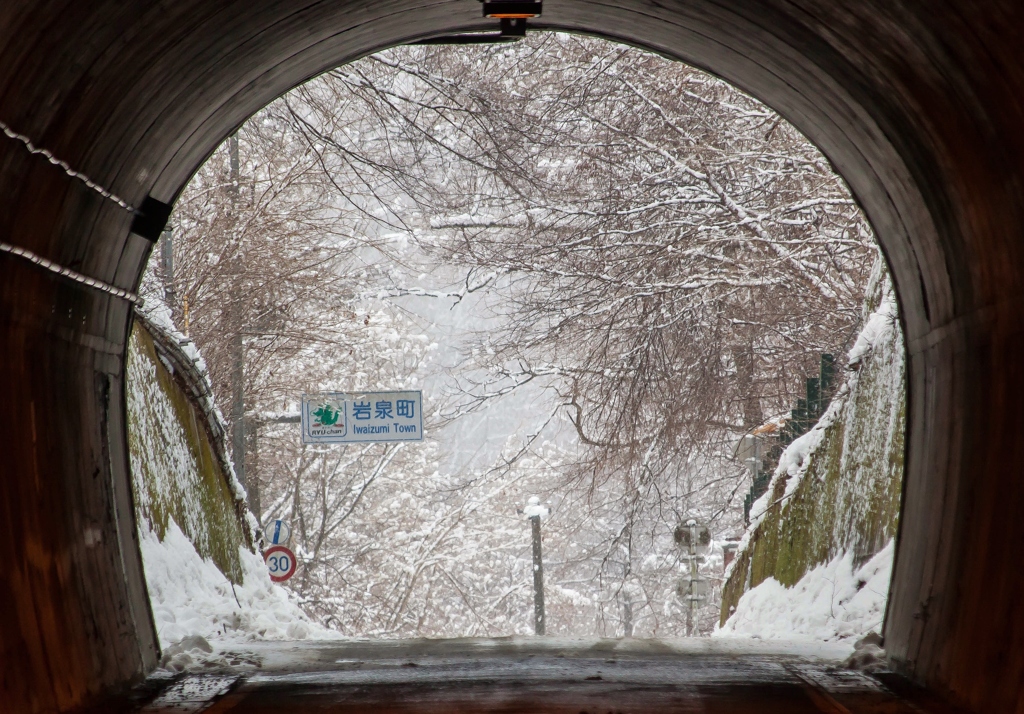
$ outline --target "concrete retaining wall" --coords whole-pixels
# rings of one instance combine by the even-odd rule
[[[241,583],[242,573],[238,552],[240,546],[253,550],[253,534],[243,492],[236,482],[224,448],[223,427],[202,396],[201,376],[189,374],[190,356],[176,347],[173,336],[165,334],[152,324],[137,319],[129,340],[126,387],[128,440],[137,516],[140,528],[148,527],[163,539],[169,520],[175,521],[203,557],[211,559],[232,582]]]

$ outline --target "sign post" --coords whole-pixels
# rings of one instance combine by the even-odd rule
[[[302,396],[301,412],[302,442],[307,444],[322,443],[356,443],[379,442],[421,441],[423,437],[422,414],[422,391],[393,391],[389,392],[327,392]]]

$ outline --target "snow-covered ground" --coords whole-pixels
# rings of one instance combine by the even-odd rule
[[[169,514],[163,541],[154,530],[148,507],[154,494],[164,503],[197,497],[202,477],[186,436],[177,423],[177,412],[159,387],[154,366],[140,358],[129,362],[129,412],[136,422],[150,421],[157,426],[155,442],[150,437],[150,430],[136,426],[131,433],[143,443],[132,453],[140,543],[150,599],[160,645],[171,658],[167,664],[189,665],[188,651],[200,658],[211,649],[207,640],[228,641],[322,639],[338,638],[338,634],[314,622],[305,614],[290,591],[272,582],[262,557],[244,547],[238,547],[242,583],[234,586],[213,561],[202,556],[196,549],[223,532],[202,520],[208,517],[197,501],[185,510],[184,529]],[[145,316],[151,327],[169,336],[169,343],[179,345],[185,359],[196,365],[206,399],[199,407],[218,429],[210,429],[214,434],[226,434],[225,422],[212,400],[212,389],[202,356],[194,344],[177,330],[150,274],[141,289],[146,299]],[[245,491],[224,457],[225,477],[237,504],[245,504]],[[255,532],[257,524],[253,516],[245,510],[246,525]]]
[[[257,640],[337,639],[339,634],[310,620],[287,590],[271,582],[265,563],[258,555],[240,547],[244,579],[241,585],[233,585],[211,560],[202,558],[182,531],[172,519],[163,541],[145,527],[140,529],[141,548],[151,603],[161,647],[165,649],[187,637],[197,636],[226,643]]]
[[[852,651],[854,640],[871,631],[880,631],[888,591],[895,543],[891,542],[859,569],[854,566],[852,552],[847,552],[809,571],[793,588],[786,588],[772,577],[743,594],[733,615],[713,634],[717,637],[759,638],[765,640],[805,640],[848,643]]]

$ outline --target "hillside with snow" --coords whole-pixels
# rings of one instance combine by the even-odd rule
[[[785,448],[766,492],[751,507],[751,522],[726,573],[721,620],[716,636],[749,636],[763,638],[803,638],[850,641],[882,627],[893,555],[902,479],[905,396],[904,351],[893,288],[880,259],[870,283],[861,330],[847,356],[845,381],[816,425]]]

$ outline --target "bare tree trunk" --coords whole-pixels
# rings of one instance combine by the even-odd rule
[[[259,422],[257,418],[251,420],[243,416],[246,427],[247,440],[244,456],[246,467],[247,490],[249,507],[255,516],[258,522],[262,523],[262,511],[260,479]]]
[[[738,384],[736,389],[742,396],[743,427],[746,432],[755,429],[763,423],[763,415],[759,397],[759,390],[754,383],[757,374],[755,350],[753,336],[751,335],[733,350],[733,358],[736,363]],[[741,333],[745,338],[750,330],[743,328]]]

